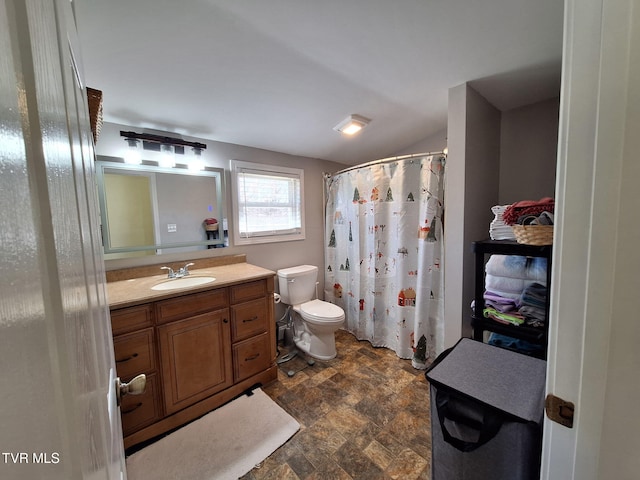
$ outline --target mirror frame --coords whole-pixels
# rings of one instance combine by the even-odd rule
[[[125,247],[112,247],[110,239],[108,224],[108,214],[106,206],[106,196],[104,176],[106,169],[111,169],[196,176],[205,176],[212,177],[216,184],[216,197],[217,211],[212,212],[212,217],[219,218],[219,225],[223,226],[224,212],[223,197],[224,199],[225,171],[221,168],[205,167],[205,170],[195,171],[179,167],[167,168],[146,164],[137,165],[125,164],[123,160],[115,157],[113,162],[106,157],[98,156],[95,165],[101,223],[102,244],[105,254],[134,252],[156,250],[156,256],[159,250],[174,248],[198,246],[225,246],[224,231],[221,230],[218,239],[195,242],[183,242],[167,244],[159,244]]]

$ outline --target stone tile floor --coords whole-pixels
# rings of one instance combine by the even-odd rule
[[[297,433],[260,465],[244,476],[241,480],[289,479],[293,480],[368,479],[430,479],[431,443],[430,435],[429,390],[423,372],[412,368],[410,360],[399,359],[392,350],[384,348],[375,348],[365,341],[359,341],[351,334],[343,330],[336,332],[337,358],[326,362],[317,362],[310,367],[300,356],[280,365],[277,381],[263,388],[265,392],[299,422],[301,427]],[[297,372],[292,376],[287,376],[289,371]]]

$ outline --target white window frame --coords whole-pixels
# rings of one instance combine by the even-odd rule
[[[244,245],[301,240],[305,239],[304,181],[304,170],[300,169],[235,160],[231,160],[230,165],[232,184],[233,233],[234,245]],[[240,176],[243,172],[266,176],[284,176],[299,179],[300,189],[299,197],[300,201],[298,208],[300,213],[300,227],[295,229],[283,231],[259,232],[248,235],[240,232],[240,211],[244,206],[244,196],[239,183]]]

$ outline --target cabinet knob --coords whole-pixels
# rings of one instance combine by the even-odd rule
[[[229,322],[227,318],[224,318],[223,320],[223,324],[224,322],[225,324]]]

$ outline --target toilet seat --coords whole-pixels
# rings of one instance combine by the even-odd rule
[[[299,312],[306,321],[319,324],[330,322],[343,321],[345,316],[343,311],[340,307],[331,303],[316,299],[304,303],[299,306]]]

